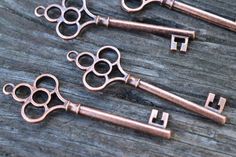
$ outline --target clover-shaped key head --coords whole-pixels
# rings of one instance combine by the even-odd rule
[[[75,6],[75,4],[68,3],[71,1],[69,0],[62,0],[62,5],[54,4],[52,4],[46,7],[46,8],[42,6],[38,6],[35,10],[35,14],[38,18],[43,16],[50,22],[57,23],[56,30],[57,33],[61,38],[66,39],[73,39],[77,37],[83,29],[89,25],[93,24],[97,24],[96,23],[97,16],[96,16],[89,11],[86,4],[86,0],[80,0],[82,4],[80,8]],[[85,17],[90,19],[89,20],[85,19],[84,20]]]
[[[72,51],[68,52],[67,57],[68,61],[73,62],[75,62],[78,68],[85,71],[85,72],[83,76],[83,82],[86,88],[93,91],[98,91],[103,89],[108,85],[113,82],[118,81],[123,81],[125,82],[128,76],[128,75],[122,68],[120,62],[120,53],[118,49],[112,46],[104,46],[97,52],[96,56],[89,52],[85,52],[79,53],[75,51]]]
[[[66,104],[68,104],[68,101],[63,98],[59,92],[59,84],[58,79],[54,76],[50,74],[43,74],[36,78],[36,79],[33,84],[34,85],[31,85],[27,83],[21,83],[17,85],[16,86],[10,83],[5,85],[3,88],[3,93],[6,95],[12,95],[13,98],[17,101],[23,103],[21,110],[21,114],[22,116],[27,122],[34,123],[40,122],[44,120],[48,114],[55,110],[60,109],[66,109]],[[34,108],[37,110],[43,109],[43,112],[39,115],[33,115],[26,110],[29,108]],[[51,107],[50,105],[52,100],[56,95],[58,99],[59,99],[61,104],[58,104]],[[42,85],[49,84],[50,81],[51,85],[52,83],[51,88],[47,88]]]

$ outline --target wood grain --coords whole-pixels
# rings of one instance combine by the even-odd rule
[[[88,29],[82,36],[75,40],[65,41],[59,38],[55,32],[55,25],[38,18],[33,14],[35,6],[61,2],[58,0],[45,0],[37,1],[25,0],[21,1],[11,0],[0,0],[0,87],[9,82],[15,83],[24,82],[32,83],[39,74],[50,73],[58,77],[61,83],[61,92],[67,98],[75,102],[79,102],[108,112],[145,122],[147,121],[152,107],[167,112],[171,114],[170,121],[168,127],[176,133],[170,141],[148,135],[118,126],[63,112],[58,112],[52,115],[42,123],[34,125],[26,123],[20,116],[20,105],[10,97],[4,96],[0,91],[0,156],[76,156],[87,157],[94,156],[113,157],[130,156],[134,157],[175,156],[191,157],[204,156],[224,157],[236,156],[236,107],[235,103],[236,97],[236,52],[236,34],[218,27],[177,12],[166,9],[154,4],[147,6],[143,12],[130,15],[120,9],[120,0],[105,1],[88,0],[89,9],[96,14],[118,18],[193,30],[197,30],[198,38],[190,44],[189,52],[187,54],[173,53],[169,51],[170,39],[147,33],[95,27]],[[209,92],[214,92],[228,98],[229,105],[225,108],[224,114],[230,118],[230,122],[222,126],[178,107],[166,101],[144,92],[123,84],[112,85],[101,92],[93,93],[86,90],[81,82],[82,72],[73,65],[68,63],[66,59],[66,53],[71,50],[96,52],[103,45],[111,45],[120,49],[122,53],[122,66],[131,73],[145,80],[199,104],[203,104]],[[206,1],[200,0],[183,0],[181,1],[211,12],[216,13],[233,20],[236,16],[236,5],[235,0],[210,0]]]

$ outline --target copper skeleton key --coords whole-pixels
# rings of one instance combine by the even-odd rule
[[[175,95],[162,89],[145,82],[138,78],[132,76],[123,70],[120,64],[120,53],[118,49],[114,47],[110,46],[105,46],[97,51],[96,56],[89,52],[85,52],[79,53],[75,51],[68,52],[67,57],[68,61],[75,62],[76,66],[85,72],[83,76],[83,82],[86,88],[92,91],[98,91],[104,89],[108,85],[113,82],[117,81],[121,81],[138,88],[170,101],[184,108],[201,115],[221,124],[225,124],[227,120],[226,116],[221,115],[221,111],[222,112],[226,103],[226,99],[222,97],[219,100],[218,104],[214,107],[215,99],[215,94],[210,93],[204,107]],[[120,75],[114,75],[115,71],[119,71]],[[99,78],[99,83],[93,83],[98,80]],[[110,58],[114,55],[115,57]]]
[[[216,15],[205,11],[191,6],[175,0],[136,0],[142,3],[137,7],[132,7],[132,8],[127,5],[127,1],[129,0],[121,0],[121,4],[123,9],[128,12],[137,12],[143,9],[146,5],[150,3],[155,2],[159,3],[160,5],[167,6],[168,8],[176,10],[181,12],[187,14],[205,21],[216,25],[227,29],[232,31],[236,32],[236,21],[232,21]]]
[[[79,114],[104,121],[112,123],[118,125],[129,128],[144,132],[155,136],[159,136],[167,139],[171,138],[171,131],[166,129],[169,116],[169,113],[163,112],[160,124],[155,122],[158,121],[158,110],[153,109],[149,119],[148,124],[146,124],[133,120],[111,114],[79,104],[75,104],[63,98],[59,90],[59,83],[58,79],[54,76],[50,74],[43,74],[36,78],[32,86],[27,83],[23,83],[16,85],[16,86],[10,83],[5,85],[3,88],[3,93],[6,95],[11,95],[17,101],[23,103],[21,110],[21,114],[24,119],[28,122],[32,123],[36,123],[40,122],[44,120],[48,114],[55,110],[59,110],[60,109],[73,112]],[[36,115],[32,115],[32,112],[26,110],[31,107],[35,108],[38,110],[43,108],[44,112]],[[51,104],[56,97],[61,101],[55,104]],[[53,85],[49,84],[53,82]],[[45,88],[46,84],[48,86]]]
[[[86,4],[86,0],[82,0],[83,4],[81,8],[74,7],[74,5],[67,4],[68,0],[62,0],[62,5],[54,4],[50,5],[47,7],[40,6],[35,9],[35,14],[38,18],[43,16],[50,22],[57,23],[56,31],[59,36],[64,39],[73,39],[77,37],[81,32],[83,30],[88,26],[92,24],[104,26],[109,27],[113,27],[128,30],[134,30],[160,34],[166,36],[171,36],[171,47],[170,49],[174,51],[178,50],[180,44],[180,51],[186,52],[188,47],[189,39],[195,39],[196,35],[195,36],[195,31],[191,31],[182,29],[173,28],[162,26],[147,24],[116,19],[103,17],[92,14],[88,9]],[[83,21],[83,18],[85,18],[85,14],[89,20]],[[72,28],[76,30],[70,32],[66,30],[72,30]]]

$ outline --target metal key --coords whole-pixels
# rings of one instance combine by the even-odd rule
[[[98,16],[93,14],[87,9],[86,0],[82,0],[83,4],[81,8],[72,7],[75,5],[69,5],[67,0],[62,0],[62,5],[54,4],[50,5],[47,7],[40,6],[35,9],[36,16],[40,17],[44,16],[49,22],[53,22],[57,23],[56,31],[59,36],[64,39],[71,39],[75,38],[80,34],[83,29],[92,24],[104,26],[108,27],[112,27],[119,28],[127,30],[134,30],[160,34],[166,36],[171,36],[171,50],[178,50],[178,42],[180,46],[180,51],[186,52],[189,40],[190,39],[195,39],[195,31],[191,31],[187,30],[154,25],[135,22],[121,20],[109,18]],[[90,18],[84,22],[82,18]]]
[[[36,123],[40,122],[44,120],[48,114],[55,110],[63,109],[64,110],[69,111],[89,117],[94,118],[115,124],[147,133],[153,135],[162,137],[167,139],[171,138],[171,131],[166,129],[169,116],[169,114],[163,111],[162,117],[160,121],[161,124],[157,123],[156,122],[158,118],[158,110],[153,109],[151,114],[149,120],[148,124],[146,124],[136,121],[104,112],[99,110],[87,107],[80,104],[75,104],[63,98],[59,91],[59,83],[58,79],[54,76],[50,74],[43,74],[36,78],[36,79],[32,85],[26,83],[22,83],[17,85],[10,84],[6,84],[3,88],[3,93],[6,95],[12,95],[15,100],[24,104],[21,109],[21,114],[24,119],[28,122],[32,123]],[[30,113],[27,112],[27,108],[31,108],[33,107],[38,110],[43,107],[44,111],[41,115],[32,115],[32,112]],[[52,104],[53,100],[55,101],[56,97],[61,101],[54,104]],[[49,81],[51,85],[53,82],[53,85],[49,86]],[[45,84],[47,86],[45,89]]]
[[[191,6],[175,0],[138,0],[139,2],[141,1],[141,5],[135,8],[136,7],[132,8],[127,5],[127,0],[121,0],[121,4],[123,9],[128,12],[137,12],[141,10],[148,4],[154,2],[156,2],[163,6],[167,6],[168,8],[176,10],[192,16],[208,22],[216,25],[227,29],[232,31],[236,32],[236,22],[224,18],[211,13],[205,11]]]
[[[191,102],[173,94],[152,85],[132,76],[123,70],[120,64],[120,53],[118,49],[114,47],[110,46],[104,46],[97,52],[96,56],[89,52],[84,52],[80,53],[73,51],[68,52],[67,57],[68,61],[76,63],[77,67],[81,69],[81,70],[85,70],[85,74],[83,76],[83,82],[86,88],[92,91],[98,91],[104,89],[108,85],[113,82],[117,81],[121,81],[138,88],[170,101],[184,108],[201,115],[221,124],[225,124],[227,119],[225,116],[221,115],[227,99],[221,97],[218,104],[214,106],[215,100],[215,94],[210,93],[206,102],[205,107],[199,106],[198,104]],[[118,73],[120,75],[116,76],[118,75],[114,73]]]

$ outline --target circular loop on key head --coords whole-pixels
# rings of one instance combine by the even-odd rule
[[[97,20],[97,17],[88,10],[86,4],[86,0],[81,0],[82,5],[79,5],[82,7],[78,8],[77,8],[75,3],[73,3],[68,6],[67,3],[70,0],[62,0],[62,5],[54,4],[50,5],[45,9],[46,8],[40,6],[35,9],[35,13],[38,17],[45,16],[46,19],[50,22],[57,22],[56,31],[59,37],[60,37],[67,40],[76,38],[79,34],[82,31],[89,25],[96,24]],[[86,15],[82,17],[82,12],[87,14]],[[55,14],[58,16],[55,16],[54,12],[58,12]],[[38,10],[43,10],[43,13]],[[84,17],[86,18],[82,19],[80,19]],[[50,11],[51,12],[53,13],[51,15]]]
[[[69,2],[74,0],[62,0],[62,7],[70,9],[74,9],[72,10],[76,9],[80,14],[84,11],[87,15],[88,16],[93,19],[91,20],[93,21],[88,21],[84,23],[88,23],[86,25],[97,22],[95,20],[97,16],[93,14],[89,11],[87,7],[86,0],[76,0],[76,3],[72,2]]]
[[[38,76],[34,82],[34,88],[40,89],[38,88],[41,88],[42,90],[42,88],[47,90],[50,94],[52,94],[58,91],[59,91],[59,83],[58,79],[54,76],[50,74],[42,74],[44,75],[40,75],[39,78]]]
[[[39,107],[45,106],[46,105],[50,102],[51,98],[51,95],[48,90],[47,90],[43,88],[40,88],[36,90],[32,93],[31,98],[31,102],[34,106]]]
[[[73,24],[70,25],[65,23],[66,22],[59,22],[57,25],[56,30],[57,34],[63,39],[67,40],[76,38],[80,32],[81,31],[81,27],[79,23]]]
[[[87,70],[93,65],[95,61],[95,57],[92,53],[88,52],[84,52],[80,53],[77,57],[75,62],[76,62],[77,67],[78,67],[82,70]]]
[[[100,59],[94,64],[93,71],[95,74],[95,75],[100,76],[106,76],[110,74],[112,70],[112,65],[108,60],[104,59]]]
[[[41,6],[39,6],[35,8],[35,14],[37,17],[41,17],[44,16],[45,12],[45,7]]]
[[[50,5],[45,9],[45,17],[48,21],[53,22],[57,22],[60,18],[62,15],[63,11],[60,5],[54,4]]]
[[[15,87],[14,84],[10,83],[6,84],[3,86],[3,93],[6,95],[11,95]]]
[[[145,5],[146,5],[151,2],[153,1],[151,0],[138,0],[138,2],[137,6],[132,6],[128,5],[128,0],[121,0],[121,4],[123,9],[128,12],[137,12],[143,9]],[[134,1],[132,1],[132,5],[133,5]],[[135,2],[137,2],[136,0]]]
[[[120,63],[120,58],[121,56],[119,50],[117,48],[110,46],[105,46],[103,47],[98,51],[97,56],[99,59],[105,59],[109,61],[112,65],[114,65],[118,63]]]
[[[30,97],[31,93],[32,93],[32,89],[30,88],[32,88],[29,84],[23,83],[22,83],[18,85],[14,88],[13,93],[13,95],[14,99],[20,102],[25,102],[28,97]]]
[[[69,51],[67,54],[67,60],[70,62],[75,62],[78,55],[79,55],[78,52],[74,51]]]
[[[23,104],[21,110],[21,114],[24,120],[26,120],[28,122],[33,123],[37,123],[43,121],[47,116],[49,114],[54,111],[60,109],[64,109],[65,111],[66,107],[65,105],[57,105],[53,107],[49,108],[48,109],[47,105],[36,106],[30,102],[27,102]],[[30,109],[30,110],[27,109],[31,108]],[[33,112],[32,110],[33,108]]]
[[[107,86],[108,82],[107,78],[104,76],[100,76],[96,75],[93,71],[87,71],[83,76],[83,83],[86,88],[92,91],[98,91],[103,89]]]
[[[13,98],[17,101],[20,102],[25,102],[30,96],[32,92],[32,87],[28,84],[24,83],[20,83],[22,84],[18,84],[17,87],[16,85],[12,93]]]
[[[84,6],[84,1],[82,0],[62,0],[62,6],[66,8],[68,8],[72,7],[76,8],[80,11],[82,11]]]
[[[41,121],[46,117],[49,112],[47,112],[48,110],[49,109],[45,106],[36,106],[33,104],[29,102],[25,103],[24,103],[21,109],[21,114],[24,120],[26,120],[28,122],[32,123],[36,123]],[[41,114],[40,112],[41,110]]]
[[[69,7],[71,8],[66,8],[68,9],[64,12],[63,16],[64,20],[65,23],[71,25],[69,24],[74,24],[78,23],[81,17],[81,14],[79,10],[73,7]]]

